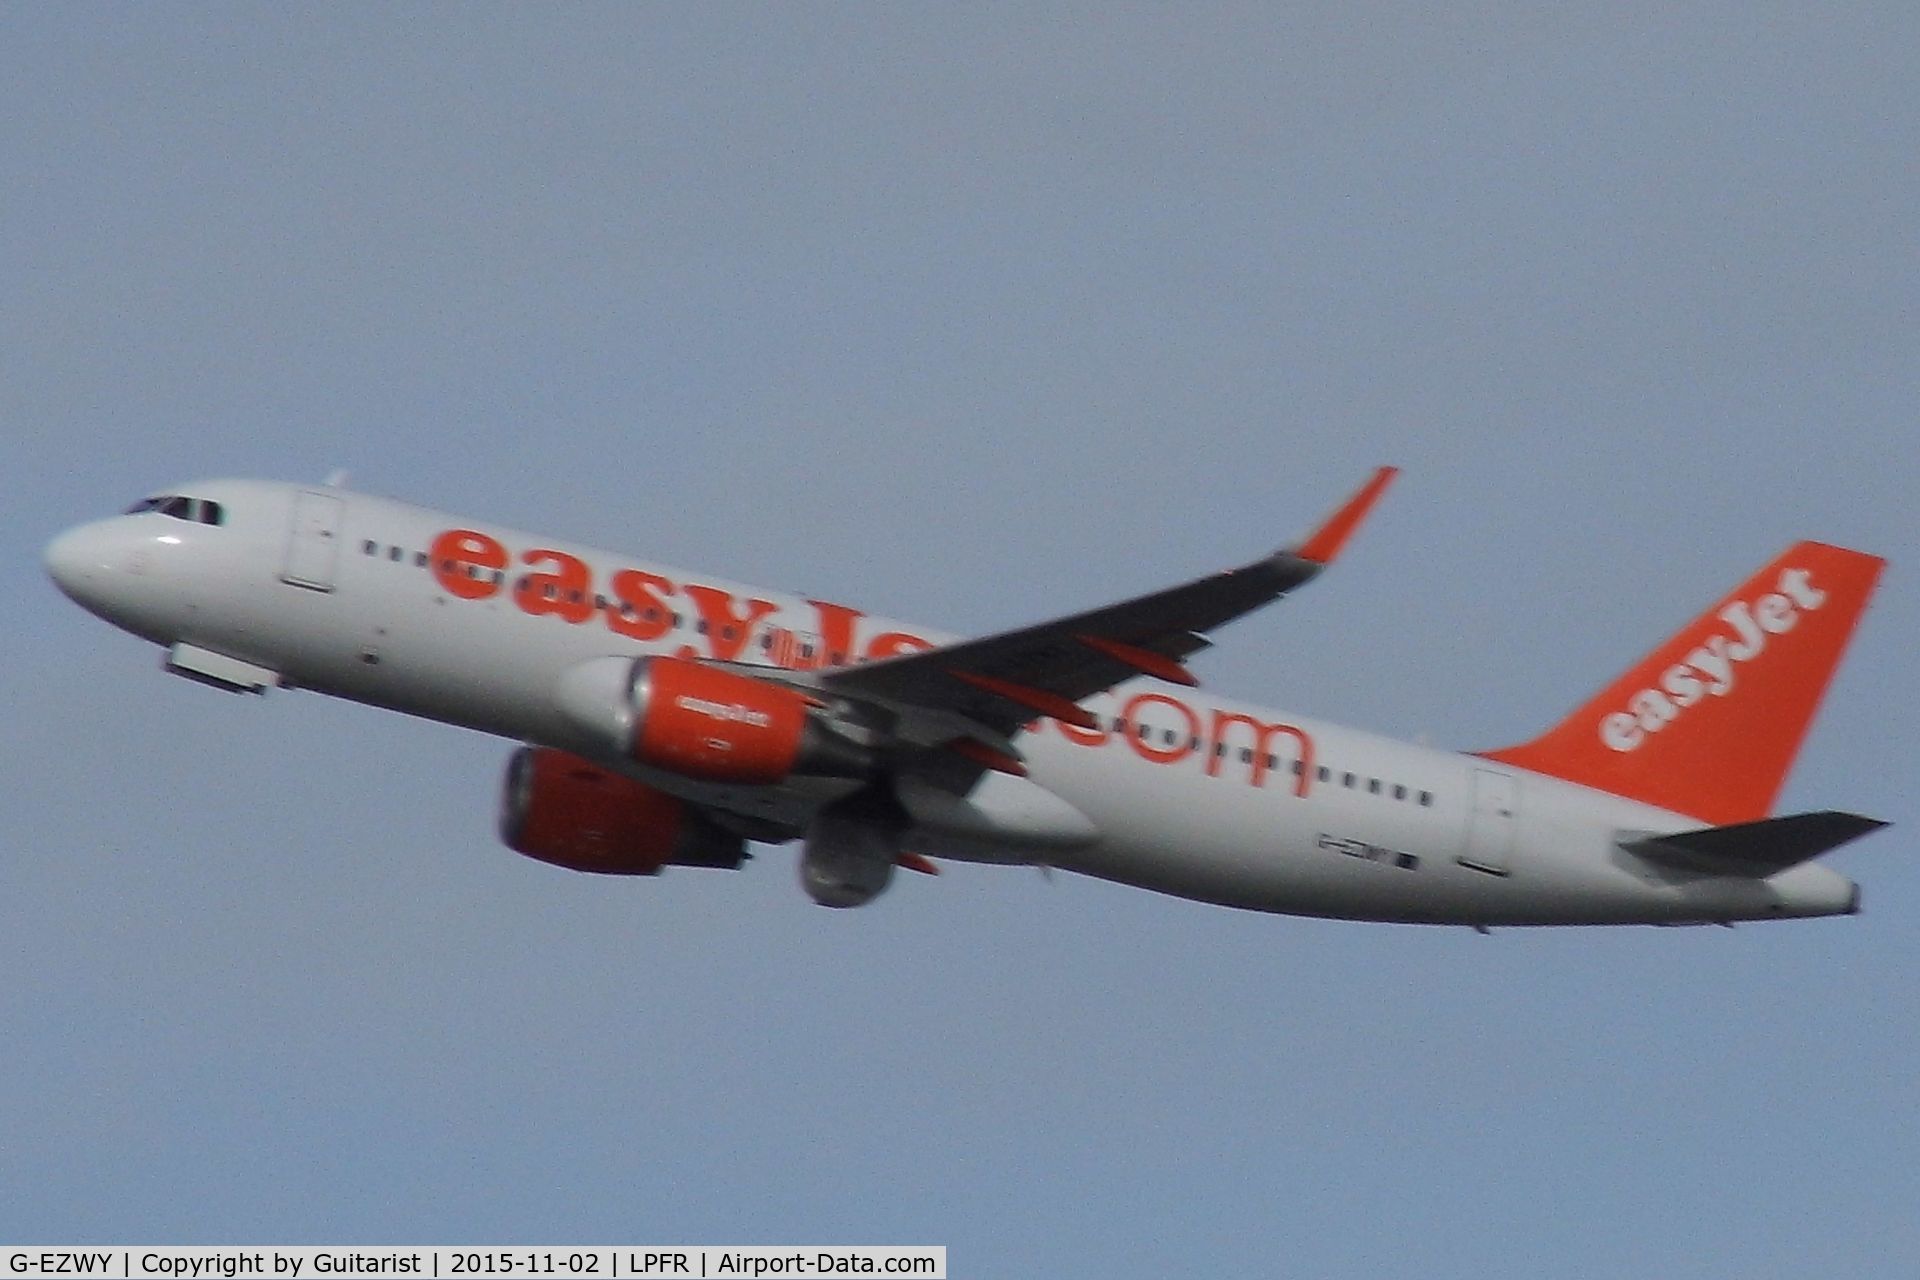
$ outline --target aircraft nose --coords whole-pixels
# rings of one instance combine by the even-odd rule
[[[63,593],[84,607],[89,607],[109,567],[104,540],[98,525],[89,524],[67,530],[54,538],[47,546],[44,555],[46,569],[50,577]]]

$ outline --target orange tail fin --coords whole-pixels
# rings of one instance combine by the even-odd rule
[[[1541,737],[1525,744],[1480,754],[1492,760],[1582,784],[1723,825],[1767,817],[1833,673],[1875,586],[1884,561],[1871,555],[1814,542],[1801,542],[1789,549]]]

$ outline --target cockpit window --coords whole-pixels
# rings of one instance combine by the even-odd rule
[[[126,515],[152,512],[176,518],[217,526],[224,523],[224,510],[221,504],[210,500],[192,498],[180,495],[159,495],[147,498],[127,509]]]

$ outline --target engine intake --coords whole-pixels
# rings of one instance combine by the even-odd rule
[[[874,772],[873,752],[832,729],[809,698],[794,689],[680,657],[598,658],[573,668],[563,676],[555,697],[562,712],[600,748],[650,766],[704,781],[757,785],[781,783],[791,776],[862,777]]]
[[[508,847],[525,856],[574,870],[606,874],[655,875],[667,864],[737,869],[746,858],[744,841],[683,801],[634,780],[602,769],[575,755],[546,748],[521,747],[510,758],[503,785],[499,834]]]

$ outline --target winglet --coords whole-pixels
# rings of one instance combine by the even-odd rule
[[[1356,493],[1292,553],[1298,559],[1323,566],[1331,563],[1368,514],[1398,472],[1398,467],[1382,466],[1377,469],[1367,483]]]

